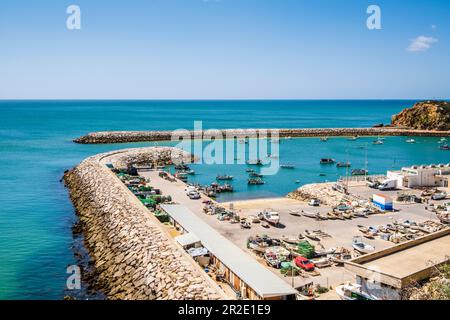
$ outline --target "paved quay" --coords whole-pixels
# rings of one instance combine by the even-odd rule
[[[361,236],[357,225],[372,226],[391,223],[395,220],[413,220],[417,222],[422,222],[428,220],[436,220],[425,210],[423,205],[399,205],[400,212],[373,215],[368,218],[358,218],[350,220],[336,220],[318,221],[305,217],[298,217],[288,214],[292,210],[301,210],[325,213],[331,210],[331,207],[325,207],[311,208],[306,202],[285,198],[260,199],[239,201],[220,204],[226,208],[233,207],[241,217],[257,214],[266,208],[272,208],[280,213],[281,221],[281,226],[267,229],[257,224],[252,224],[251,230],[241,229],[239,224],[234,224],[224,221],[220,221],[215,217],[203,213],[203,200],[212,200],[202,194],[200,200],[191,200],[185,193],[186,184],[178,180],[171,182],[160,177],[157,171],[139,173],[145,177],[151,179],[151,184],[155,187],[160,189],[164,195],[171,195],[174,202],[184,205],[224,236],[265,266],[265,261],[246,248],[247,237],[252,236],[266,234],[272,237],[280,237],[284,235],[294,236],[307,230],[321,230],[329,234],[331,238],[322,240],[320,244],[315,243],[319,248],[322,244],[325,248],[342,247],[350,249],[353,236]],[[316,284],[333,288],[347,281],[354,281],[354,275],[342,267],[334,266],[320,270],[320,275],[314,277],[310,276],[305,278],[300,276],[295,277],[293,282],[291,277],[284,277],[279,270],[267,267],[269,269],[288,283],[295,286],[299,286],[312,281]],[[378,250],[395,246],[392,242],[382,240],[377,237],[373,240],[363,240],[372,245]],[[322,296],[321,299],[337,299],[336,294],[332,291]]]

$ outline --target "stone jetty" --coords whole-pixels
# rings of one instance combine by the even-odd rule
[[[424,130],[418,130],[394,127],[375,127],[373,128],[340,128],[296,129],[233,129],[215,130],[189,131],[179,132],[174,134],[174,131],[111,131],[90,133],[86,135],[72,140],[76,143],[85,144],[97,144],[120,143],[160,141],[168,141],[172,140],[177,141],[180,136],[192,139],[208,139],[213,135],[216,139],[235,138],[250,138],[271,136],[272,130],[278,130],[279,138],[290,137],[303,137],[346,136],[350,137],[355,136],[421,136],[450,137],[450,131]]]
[[[174,160],[187,162],[193,157],[181,150],[167,147],[155,147],[153,148],[129,149],[101,154],[88,158],[64,175],[64,179],[77,213],[85,240],[85,244],[95,265],[95,270],[102,290],[109,299],[199,299],[225,299],[224,293],[171,237],[158,220],[139,201],[105,164],[112,163],[116,166],[125,168],[133,164],[146,163],[170,164]]]

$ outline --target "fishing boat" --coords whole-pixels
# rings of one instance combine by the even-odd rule
[[[353,218],[353,214],[351,212],[347,211],[348,212],[343,212],[342,215],[344,218],[349,220]]]
[[[442,213],[437,216],[441,223],[446,224],[450,224],[450,214],[448,213]]]
[[[446,143],[447,141],[448,140],[444,137],[443,137],[437,142],[440,144]]]
[[[287,236],[283,235],[281,238],[282,241],[287,243],[290,244],[297,245],[299,243],[300,239],[298,237],[292,236]]]
[[[305,230],[305,236],[310,239],[316,241],[320,241],[320,239],[317,235],[313,233],[308,230]]]
[[[300,217],[301,215],[300,211],[298,210],[290,210],[289,213],[290,215]]]
[[[321,137],[320,140],[322,142],[327,142],[328,141],[328,137]]]
[[[176,172],[174,175],[174,177],[184,182],[186,182],[188,178],[186,173],[182,172]]]
[[[361,286],[357,284],[353,284],[349,282],[349,283],[339,286],[336,287],[336,292],[340,298],[340,299],[345,300],[378,300],[377,298],[363,291]]]
[[[269,253],[266,252],[264,255],[264,257],[268,265],[274,268],[278,269],[280,266],[281,262],[277,257],[276,255]]]
[[[281,246],[273,246],[266,249],[264,256],[269,264],[277,268],[280,266],[281,262],[289,260],[290,252],[285,248]]]
[[[306,217],[311,218],[317,219],[318,217],[318,213],[314,213],[306,211],[302,211],[302,215]]]
[[[233,176],[229,175],[218,175],[216,178],[216,180],[221,181],[228,181],[233,180]]]
[[[320,164],[333,164],[335,163],[335,159],[329,158],[323,158],[320,160]]]
[[[321,257],[333,254],[336,252],[337,248],[335,246],[334,248],[319,250],[315,250],[315,256],[320,257]]]
[[[257,216],[251,215],[247,217],[246,220],[252,223],[256,223],[255,224],[262,222],[261,221]]]
[[[350,141],[355,141],[359,139],[359,136],[354,136],[347,139]]]
[[[338,162],[336,166],[339,168],[351,167],[351,163],[347,161],[348,162]]]
[[[262,185],[266,183],[260,178],[251,178],[249,179],[248,180],[248,185]]]
[[[174,168],[175,170],[186,171],[190,170],[189,166],[185,164],[177,164],[179,165],[175,165]]]
[[[269,209],[266,209],[257,216],[262,220],[264,220],[269,223],[273,225],[278,225],[280,221],[280,218],[279,213],[273,210]]]
[[[445,150],[446,151],[450,150],[450,146],[447,144],[442,145],[440,146],[440,150]]]
[[[373,144],[376,145],[382,145],[384,144],[384,140],[380,138],[377,138],[379,139],[373,141]]]
[[[353,171],[352,169],[351,175],[354,176],[361,176],[368,175],[368,170],[364,169],[354,169]]]
[[[374,247],[370,245],[363,242],[361,237],[354,237],[352,243],[352,247],[357,251],[361,253],[366,254],[374,251],[375,249]]]
[[[255,172],[251,172],[249,175],[249,177],[256,178],[262,178],[263,176],[264,175]]]
[[[338,217],[335,213],[331,212],[328,212],[327,215],[328,219],[331,220],[337,220],[338,218]]]
[[[246,229],[250,229],[251,227],[251,222],[247,221],[247,219],[242,219],[240,222],[241,228]]]
[[[248,165],[252,165],[261,166],[263,165],[263,162],[259,159],[255,160],[250,160],[246,161],[247,166]]]
[[[284,164],[285,165],[280,165],[280,168],[285,169],[295,169],[295,166],[294,165]]]
[[[410,138],[412,139],[408,139],[407,138],[406,143],[411,143],[412,144],[416,142],[415,139]]]

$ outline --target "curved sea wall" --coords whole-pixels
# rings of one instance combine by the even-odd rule
[[[216,130],[194,131],[188,131],[184,132],[185,137],[193,139],[199,139],[203,138],[208,139],[212,134],[217,138],[235,137],[239,138],[264,136],[268,134],[270,138],[270,130],[279,130],[279,137],[312,137],[335,136],[433,136],[437,137],[450,136],[450,131],[419,130],[388,127],[382,128],[331,128],[309,129],[232,129]],[[96,144],[119,143],[162,141],[168,141],[172,140],[173,131],[109,131],[105,132],[97,132],[91,133],[73,140],[74,142],[84,144]],[[179,135],[175,135],[176,141]]]
[[[64,178],[77,213],[85,239],[85,244],[94,263],[100,289],[110,299],[220,299],[225,298],[221,290],[174,241],[156,218],[140,202],[104,163],[108,162],[124,167],[141,162],[170,163],[173,156],[188,163],[191,156],[176,148],[160,147],[155,148],[129,149],[97,155],[87,159],[65,174]]]

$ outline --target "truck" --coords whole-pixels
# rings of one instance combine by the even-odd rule
[[[378,187],[378,189],[384,191],[388,190],[392,190],[396,189],[397,184],[397,180],[384,180]]]

